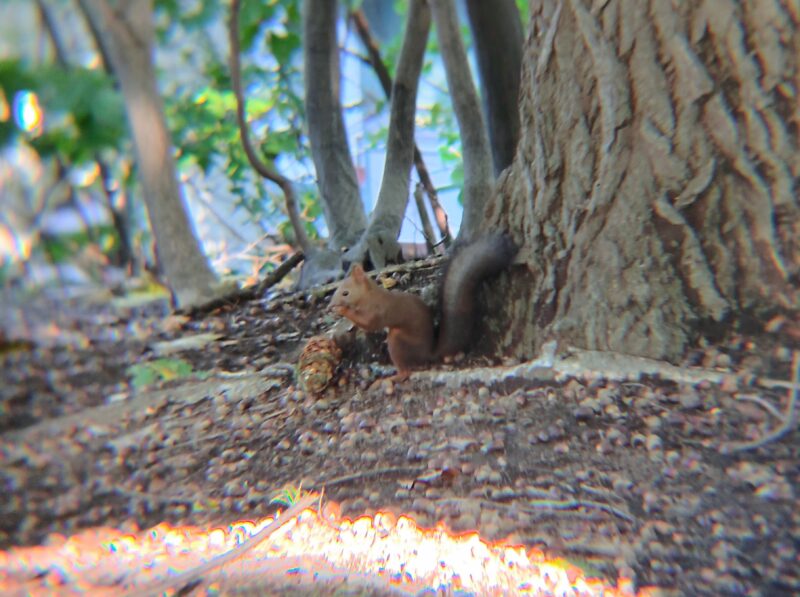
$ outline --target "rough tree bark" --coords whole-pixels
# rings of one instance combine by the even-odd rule
[[[119,79],[130,123],[144,197],[157,248],[158,256],[177,306],[182,308],[197,305],[213,298],[226,290],[219,286],[194,234],[177,182],[169,132],[166,123],[161,99],[158,93],[152,58],[154,33],[152,0],[79,0],[86,17],[92,22],[92,29],[100,34],[98,41],[110,58],[113,70]]]
[[[494,179],[492,167],[492,158],[488,134],[481,111],[479,99],[473,82],[461,36],[459,24],[453,0],[431,0],[430,4],[445,69],[448,87],[462,142],[464,168],[463,213],[458,238],[466,241],[474,236],[481,223],[482,212],[494,189]]]
[[[337,4],[336,0],[306,0],[303,13],[305,102],[310,144],[319,184],[325,218],[330,232],[329,246],[337,252],[356,243],[367,226],[367,222],[359,192],[355,169],[347,141],[339,95],[339,62],[336,38]]]
[[[524,35],[519,13],[515,0],[465,0],[474,41],[482,91],[482,95],[493,160],[495,177],[513,162],[519,135],[520,124],[518,102]]]
[[[505,344],[520,356],[535,353],[543,342],[555,337],[565,344],[676,360],[701,331],[703,322],[719,322],[748,311],[760,313],[774,309],[798,309],[800,214],[796,187],[800,169],[800,101],[800,3],[789,0],[711,0],[670,4],[661,0],[545,0],[534,3],[524,62],[521,105],[522,135],[517,156],[486,216],[495,226],[510,229],[523,246],[520,256],[524,263],[499,294],[514,296],[504,324]]]

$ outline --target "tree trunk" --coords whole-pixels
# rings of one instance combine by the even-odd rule
[[[336,0],[306,0],[304,4],[303,22],[305,42],[304,57],[305,104],[311,150],[317,174],[325,217],[330,233],[330,247],[337,252],[356,243],[367,226],[367,222],[359,192],[355,169],[347,141],[339,94],[339,62],[336,38],[337,4]]]
[[[543,342],[555,338],[568,345],[670,359],[678,358],[709,322],[722,322],[743,313],[798,308],[800,213],[798,205],[800,94],[800,4],[767,0],[668,3],[661,0],[611,0],[599,3],[586,0],[543,1],[534,4],[524,60],[521,106],[522,134],[518,154],[486,214],[493,225],[510,230],[523,246],[519,259],[523,262],[497,294],[514,297],[505,315],[505,346],[520,355],[536,353]]]
[[[396,261],[400,255],[400,247],[397,241],[408,202],[411,164],[413,160],[415,143],[414,136],[417,91],[431,19],[429,5],[423,0],[410,0],[405,33],[392,88],[390,114],[384,172],[377,202],[366,231],[359,243],[345,255],[347,261],[363,263],[366,255],[374,267],[381,268],[389,261]]]
[[[111,61],[113,69],[119,79],[130,123],[149,220],[154,233],[159,258],[177,306],[187,307],[209,300],[225,289],[218,288],[216,277],[210,268],[195,236],[178,186],[170,139],[159,94],[152,60],[153,48],[153,11],[152,0],[120,0],[115,2],[106,0],[81,0],[81,5],[87,17],[101,37],[98,41],[105,49]]]
[[[511,164],[517,147],[520,126],[518,104],[522,57],[523,30],[515,0],[465,0],[475,43],[475,48],[482,87],[482,95],[491,146],[495,177]]]
[[[463,212],[459,239],[468,240],[474,237],[481,224],[481,215],[494,190],[494,179],[488,133],[481,110],[478,96],[469,67],[453,0],[431,0],[430,4],[446,74],[447,83],[462,142],[464,169],[463,200]]]

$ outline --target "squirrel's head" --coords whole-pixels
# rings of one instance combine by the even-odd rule
[[[359,302],[364,300],[365,295],[370,291],[374,283],[367,275],[360,264],[353,264],[347,277],[342,281],[332,297],[329,306],[330,310],[339,315],[346,315],[346,310],[355,308]]]

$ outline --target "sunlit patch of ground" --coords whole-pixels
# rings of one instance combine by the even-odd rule
[[[244,588],[299,589],[325,593],[344,588],[381,594],[415,594],[427,590],[464,594],[517,594],[575,596],[636,594],[629,581],[622,579],[613,587],[599,579],[588,579],[581,569],[561,559],[549,559],[541,553],[518,547],[484,542],[476,533],[453,535],[442,529],[422,530],[409,518],[383,514],[355,519],[321,518],[309,508],[287,522],[265,540],[231,562],[191,578],[177,576],[243,544],[251,536],[271,524],[273,519],[232,524],[226,529],[203,530],[195,527],[174,527],[164,524],[134,535],[107,528],[88,530],[69,538],[55,536],[46,546],[11,549],[0,553],[0,593],[7,595],[19,594],[100,595],[154,590],[154,584],[175,579],[170,589],[179,591],[187,588],[213,594],[224,594]],[[156,590],[166,590],[163,583]]]

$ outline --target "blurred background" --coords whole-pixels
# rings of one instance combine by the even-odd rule
[[[5,0],[0,6],[0,285],[4,291],[79,293],[94,286],[109,288],[156,269],[153,245],[139,185],[123,100],[95,36],[76,0]],[[277,251],[285,253],[293,240],[279,189],[253,172],[241,147],[228,66],[227,1],[159,0],[155,1],[156,47],[154,59],[168,127],[172,136],[182,195],[203,249],[217,274],[252,281],[275,264]],[[241,13],[243,81],[253,140],[278,169],[295,182],[301,196],[302,215],[311,237],[326,237],[304,125],[300,1],[244,2]],[[347,17],[348,4],[340,9],[338,29],[345,122],[364,201],[368,212],[377,196],[383,169],[389,106],[360,39]],[[459,191],[462,175],[459,138],[451,108],[435,36],[431,34],[418,99],[416,139],[455,233],[460,223]],[[406,3],[369,0],[357,4],[366,16],[391,73],[399,51]],[[400,241],[424,247],[424,239],[414,201],[410,202]],[[462,31],[469,48],[472,39],[465,23]],[[418,178],[413,171],[411,191]]]

